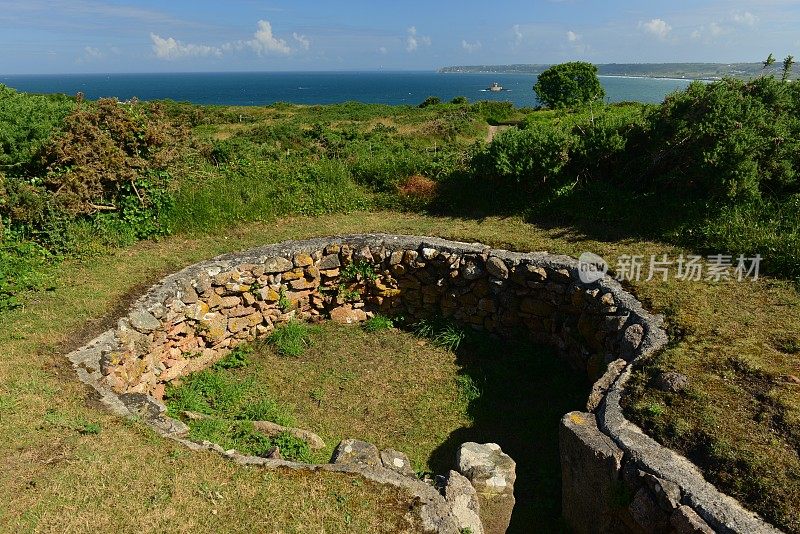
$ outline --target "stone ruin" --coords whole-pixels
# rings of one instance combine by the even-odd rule
[[[81,380],[98,390],[106,407],[123,416],[139,416],[161,434],[194,449],[211,448],[243,465],[356,473],[374,481],[404,488],[420,502],[415,512],[427,530],[439,532],[505,532],[514,506],[514,462],[494,444],[462,444],[453,468],[437,488],[415,478],[405,454],[355,440],[341,441],[328,465],[314,465],[243,455],[212,444],[187,441],[188,426],[167,416],[163,398],[167,383],[214,364],[238,345],[268,335],[275,327],[293,320],[358,323],[378,313],[416,319],[441,316],[502,337],[525,331],[536,340],[552,344],[576,372],[585,373],[593,383],[585,412],[573,412],[562,417],[560,432],[563,514],[569,528],[578,532],[779,532],[732,499],[716,490],[687,459],[657,444],[623,416],[620,400],[633,365],[662,349],[667,341],[660,316],[649,314],[637,300],[607,275],[591,283],[581,282],[576,259],[544,253],[517,253],[428,237],[381,235],[354,235],[287,242],[223,256],[191,266],[162,280],[141,297],[115,327],[69,355]]]

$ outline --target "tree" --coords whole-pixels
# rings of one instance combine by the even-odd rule
[[[792,68],[794,63],[794,59],[792,55],[788,55],[783,61],[782,76],[782,80],[785,81],[790,77]]]
[[[770,68],[775,62],[774,54],[770,53],[765,61],[762,62],[763,68],[762,66],[762,71],[766,71],[769,67]]]
[[[570,107],[601,100],[605,97],[605,92],[597,76],[597,67],[591,63],[583,62],[569,62],[550,67],[539,75],[537,82],[533,88],[540,102],[552,108],[565,107]]]

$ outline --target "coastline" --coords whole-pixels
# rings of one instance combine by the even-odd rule
[[[653,79],[669,81],[716,81],[722,78],[703,77],[695,78],[681,78],[665,76],[647,75],[631,75],[609,74],[598,74],[598,78],[612,78],[635,79]]]

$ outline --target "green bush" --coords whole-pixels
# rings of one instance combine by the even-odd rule
[[[569,161],[570,148],[576,143],[575,137],[568,131],[560,127],[546,124],[534,124],[525,129],[510,129],[500,134],[476,157],[475,164],[481,171],[505,180],[509,180],[530,188],[559,182],[562,171]]]
[[[362,324],[362,328],[367,332],[371,333],[394,328],[394,323],[392,319],[383,315],[378,314],[368,319]]]
[[[440,98],[435,96],[431,96],[427,98],[424,101],[418,105],[419,108],[424,108],[441,104],[442,102]]]
[[[800,87],[793,83],[781,82],[772,77],[761,77],[748,82],[730,79],[712,83],[693,82],[685,91],[673,93],[651,116],[649,121],[651,130],[644,173],[655,181],[654,186],[662,189],[678,187],[688,195],[718,200],[749,200],[765,195],[778,197],[782,194],[800,192],[796,173],[800,165]]]
[[[512,102],[504,101],[481,101],[474,103],[471,107],[471,111],[484,118],[484,120],[490,124],[503,124],[510,120],[515,115],[515,110]]]
[[[0,171],[12,176],[26,175],[38,164],[37,155],[46,141],[63,127],[64,118],[76,108],[75,99],[64,95],[36,95],[21,93],[0,83]]]
[[[591,63],[581,62],[569,62],[550,67],[539,75],[536,83],[533,88],[539,101],[551,108],[571,107],[604,100],[605,92],[597,76],[597,67]]]

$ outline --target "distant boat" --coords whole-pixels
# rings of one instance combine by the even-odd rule
[[[488,90],[492,92],[499,92],[503,91],[503,87],[497,82],[493,82],[489,88],[488,86]]]

